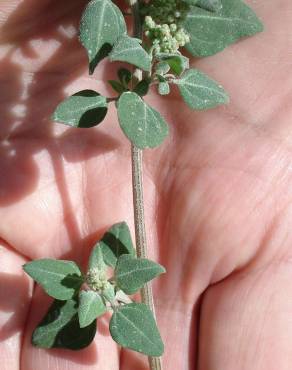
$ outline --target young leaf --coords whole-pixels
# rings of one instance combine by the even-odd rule
[[[90,66],[90,73],[93,73],[94,70],[99,61],[107,55],[113,45],[122,34],[126,33],[126,25],[121,11],[111,0],[91,0],[87,6],[82,16],[80,27],[80,41],[86,49],[88,54]]]
[[[148,93],[150,85],[150,80],[146,79],[140,80],[133,90],[133,92],[134,92],[140,96],[144,96]]]
[[[89,260],[88,266],[88,270],[93,270],[95,269],[101,271],[105,271],[106,269],[106,265],[104,261],[103,253],[102,249],[101,244],[99,241],[93,248],[90,255]]]
[[[113,89],[114,90],[119,94],[120,94],[127,90],[126,89],[120,82],[113,80],[108,80],[108,82],[111,86]]]
[[[235,42],[239,39],[246,36],[251,36],[263,30],[263,25],[252,10],[244,3],[240,0],[221,0],[222,4],[222,8],[217,12],[210,12],[202,9],[196,6],[191,9],[184,23],[184,27],[190,36],[190,43],[186,46],[192,55],[202,57],[214,54],[222,50],[229,45]]]
[[[222,104],[226,104],[229,100],[228,96],[222,87],[213,80],[203,73],[198,70],[194,69],[189,69],[183,74],[181,78],[174,81],[172,81],[178,85],[181,94],[184,100],[189,106],[190,108],[199,110],[210,109]]]
[[[129,228],[125,222],[121,222],[113,225],[104,235],[99,243],[103,256],[104,261],[108,266],[115,267],[118,259],[121,255],[126,254],[135,255],[135,250],[133,245]]]
[[[146,71],[150,71],[151,67],[151,58],[150,56],[141,45],[140,40],[135,38],[130,37],[126,35],[122,35],[114,46],[112,50],[109,55],[110,61],[120,61],[132,64]]]
[[[132,74],[128,69],[124,68],[120,68],[117,73],[120,81],[122,85],[123,85],[126,89],[128,85],[132,78]]]
[[[109,302],[113,302],[115,298],[115,289],[113,285],[110,283],[108,281],[102,292],[103,297]]]
[[[146,305],[142,303],[131,303],[119,307],[113,314],[110,323],[110,332],[113,339],[122,346],[147,355],[150,356],[161,356],[164,351],[164,346],[152,313]]]
[[[88,326],[80,329],[78,318],[78,303],[76,298],[65,301],[55,300],[42,320],[34,331],[32,337],[32,342],[35,346],[43,348],[64,348],[74,350],[78,350],[87,347],[92,341],[96,332],[96,321],[94,321]]]
[[[176,75],[180,75],[185,69],[189,68],[189,58],[179,54],[178,54],[161,53],[156,56],[158,60],[165,61],[169,66],[172,72]]]
[[[66,300],[72,298],[83,282],[82,274],[75,262],[50,259],[40,259],[28,263],[23,266],[23,268],[27,274],[31,276],[35,281],[41,285],[48,295],[60,300]]]
[[[153,279],[159,275],[165,272],[165,269],[160,265],[150,260],[142,258],[136,258],[130,255],[122,255],[118,260],[115,271],[115,279],[118,287],[126,293],[129,294],[133,294],[143,287],[144,284]]]
[[[170,68],[169,64],[165,61],[162,61],[158,63],[157,64],[155,68],[155,73],[158,74],[164,75],[165,74],[168,72],[169,72]]]
[[[79,305],[78,310],[79,322],[81,329],[89,325],[97,318],[105,313],[107,309],[101,297],[98,293],[91,291],[86,291],[82,290],[79,295]]]
[[[165,82],[160,82],[158,85],[158,93],[161,95],[167,95],[171,92],[170,91],[169,83]]]
[[[168,134],[168,126],[160,114],[155,110],[146,104],[136,93],[130,92],[123,93],[118,101],[118,116],[120,125],[123,131],[130,141],[136,145],[139,149],[149,148],[159,146]]]
[[[200,8],[214,12],[218,12],[222,7],[222,1],[220,0],[197,0],[196,2],[196,6],[200,7]]]
[[[104,118],[107,112],[107,105],[106,98],[100,95],[96,91],[88,90],[83,90],[69,97],[59,104],[52,117],[53,120],[71,126],[83,128],[89,128],[94,126],[101,122]]]

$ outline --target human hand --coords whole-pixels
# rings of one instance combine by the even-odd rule
[[[204,112],[191,112],[175,93],[165,99],[153,93],[149,99],[171,124],[171,136],[157,149],[144,151],[146,224],[151,257],[167,267],[167,274],[154,283],[155,299],[159,326],[167,349],[163,358],[165,370],[198,370],[288,370],[292,361],[291,238],[291,124],[290,91],[292,70],[289,52],[292,48],[291,1],[285,0],[278,3],[258,0],[248,2],[265,23],[265,32],[236,44],[215,56],[193,63],[219,81],[230,94],[231,103],[227,106]],[[97,128],[85,130],[72,129],[50,122],[49,117],[63,97],[82,89],[91,88],[108,95],[112,92],[107,89],[104,81],[115,72],[116,66],[102,62],[93,77],[88,77],[86,53],[77,41],[76,30],[85,1],[61,2],[56,0],[4,1],[0,5],[1,22],[0,75],[1,96],[0,101],[1,128],[0,235],[2,239],[0,277],[0,356],[3,370],[60,369],[147,370],[147,358],[132,352],[118,349],[106,329],[107,318],[98,320],[98,332],[93,345],[82,351],[42,350],[30,345],[31,332],[49,307],[50,299],[22,272],[22,264],[31,259],[47,257],[69,259],[84,263],[94,243],[111,224],[125,219],[133,227],[130,163],[130,146],[119,129],[114,109],[110,110],[105,121]]]

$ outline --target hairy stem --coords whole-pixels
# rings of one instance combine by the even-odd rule
[[[141,258],[147,258],[147,246],[145,222],[143,192],[143,161],[142,150],[138,148],[132,143],[131,158],[132,156],[132,180],[133,198],[136,244],[137,256]],[[131,0],[131,4],[134,23],[134,29],[133,36],[142,39],[142,25],[139,12],[139,2]],[[155,318],[155,311],[151,283],[147,283],[141,290],[141,295],[142,301],[150,307]],[[162,363],[160,357],[148,357],[150,369],[153,370],[162,370]],[[136,71],[135,76],[141,80],[142,78],[142,71]]]

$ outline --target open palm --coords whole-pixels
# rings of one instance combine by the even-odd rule
[[[164,362],[165,370],[289,370],[292,362],[292,251],[291,242],[292,206],[291,138],[292,123],[292,43],[292,1],[250,0],[250,4],[265,23],[265,32],[235,45],[220,54],[193,63],[223,84],[232,100],[228,106],[201,113],[190,111],[175,92],[168,98],[160,98],[153,92],[148,101],[160,110],[171,125],[171,135],[158,149],[145,151],[144,164],[146,223],[151,257],[166,266],[167,274],[154,283],[158,321],[166,347]],[[77,24],[85,1],[64,2],[56,0],[28,1],[2,0],[0,4],[0,88],[0,132],[1,138],[0,177],[0,263],[0,348],[1,368],[5,370],[65,369],[128,370],[147,370],[147,360],[141,355],[119,349],[109,336],[106,317],[98,321],[98,333],[93,345],[79,352],[60,350],[39,350],[30,344],[31,332],[47,310],[51,300],[22,272],[22,264],[31,259],[46,257],[73,259],[84,265],[92,245],[112,223],[126,220],[133,230],[130,155],[130,146],[118,126],[114,106],[110,110],[106,119],[99,127],[91,129],[70,129],[51,122],[49,118],[57,104],[66,96],[82,89],[91,88],[109,96],[104,80],[114,77],[115,66],[102,62],[94,76],[88,78],[86,56],[76,37]]]

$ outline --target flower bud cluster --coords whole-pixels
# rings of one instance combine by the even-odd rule
[[[151,42],[154,54],[159,52],[172,53],[177,52],[179,48],[183,46],[190,41],[189,36],[182,26],[182,22],[186,15],[189,9],[189,5],[188,5],[182,1],[176,0],[151,0],[143,9],[143,13],[146,15],[144,24],[145,34]]]
[[[107,277],[105,272],[98,269],[90,269],[87,274],[86,281],[89,287],[94,290],[97,291],[101,291],[106,287],[107,283]]]

